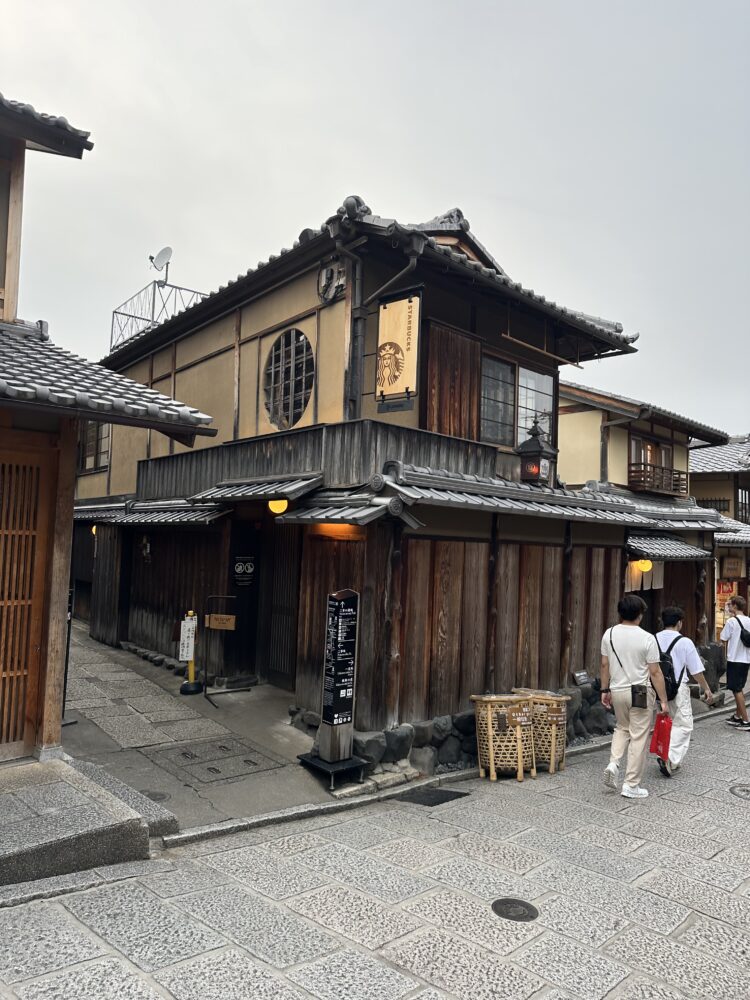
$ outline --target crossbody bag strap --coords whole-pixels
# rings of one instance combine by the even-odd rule
[[[627,673],[617,652],[613,642],[613,627],[610,630],[610,644],[611,648],[617,659],[620,667],[628,683],[632,683]]]
[[[672,650],[677,643],[681,639],[686,637],[678,634],[674,640],[670,644],[667,650],[667,654],[671,655]],[[679,676],[676,680],[678,687],[679,688],[687,668],[685,664],[683,667]],[[658,646],[658,639],[657,644]]]

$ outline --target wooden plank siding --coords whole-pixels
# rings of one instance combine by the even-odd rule
[[[475,440],[479,439],[479,404],[481,396],[481,345],[479,341],[461,334],[450,328],[431,322],[429,326],[426,401],[426,425],[428,430],[455,437]]]

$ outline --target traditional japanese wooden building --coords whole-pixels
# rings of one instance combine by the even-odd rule
[[[600,637],[623,590],[630,534],[668,529],[677,537],[704,531],[707,545],[715,522],[705,511],[697,521],[653,508],[635,494],[560,487],[557,470],[559,367],[634,352],[634,340],[619,325],[563,307],[514,281],[476,238],[458,208],[421,225],[377,217],[358,197],[352,197],[319,228],[304,230],[296,243],[174,317],[115,342],[105,365],[216,414],[218,439],[190,453],[155,434],[119,428],[78,480],[77,587],[88,599],[91,635],[113,644],[124,640],[171,654],[175,620],[189,608],[205,611],[209,594],[234,598],[238,630],[202,637],[201,666],[216,674],[251,673],[291,691],[298,706],[320,710],[327,593],[348,587],[361,592],[356,726],[367,729],[459,710],[473,693],[506,689],[515,684],[557,687],[576,669],[598,669]],[[93,524],[97,525],[97,559],[85,557]],[[110,584],[112,566],[121,568],[116,586]]]
[[[45,323],[24,323],[17,315],[24,163],[27,149],[79,158],[92,147],[88,133],[72,128],[65,119],[37,113],[31,106],[0,98],[0,762],[59,747],[60,736],[76,462],[80,420],[157,429],[189,446],[196,434],[211,433],[206,427],[209,417],[117,374],[68,353],[50,342]]]

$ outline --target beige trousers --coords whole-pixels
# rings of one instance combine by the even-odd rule
[[[631,691],[629,687],[620,691],[612,691],[612,703],[616,719],[616,725],[612,739],[610,761],[617,763],[627,754],[627,762],[624,783],[630,785],[640,785],[647,758],[650,732],[653,713],[651,708],[641,709],[631,707]]]

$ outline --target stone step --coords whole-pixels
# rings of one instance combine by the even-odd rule
[[[176,816],[166,808],[107,772],[103,767],[86,761],[71,759],[69,763],[76,770],[99,785],[141,816],[148,826],[149,837],[159,837],[179,831],[179,823]]]
[[[101,785],[63,760],[18,762],[0,767],[0,886],[67,874],[112,864],[149,858],[149,827],[140,814]]]

